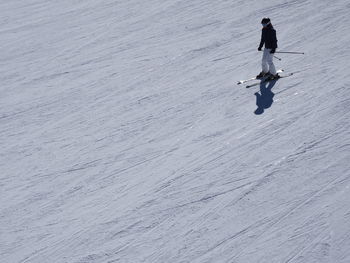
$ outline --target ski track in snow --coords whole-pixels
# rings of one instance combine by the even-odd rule
[[[51,262],[95,263],[106,262],[179,262],[340,263],[350,262],[350,183],[349,172],[350,130],[348,65],[350,60],[350,5],[346,0],[324,1],[309,0],[235,1],[182,1],[178,0],[82,1],[13,0],[0,2],[0,82],[0,199],[0,262],[18,263]],[[260,19],[269,15],[278,33],[279,49],[305,52],[305,56],[279,54],[283,61],[276,61],[276,66],[289,72],[302,71],[294,76],[277,81],[271,88],[273,103],[258,116],[253,113],[257,109],[255,93],[264,91],[261,85],[249,89],[236,85],[237,80],[251,77],[259,71],[261,54],[256,51],[260,38]]]

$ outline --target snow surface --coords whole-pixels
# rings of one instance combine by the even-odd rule
[[[348,0],[247,0],[243,1],[179,0],[83,0],[0,0],[0,199],[0,261],[6,263],[51,262],[95,263],[104,262],[265,262],[350,263],[350,73],[350,4]],[[256,50],[260,39],[260,19],[265,16],[270,16],[278,34],[279,50],[300,51],[307,55],[275,54],[283,59],[276,62],[277,68],[284,68],[288,72],[300,71],[295,76],[279,80],[270,87],[256,86],[248,89],[235,83],[259,73],[261,53]],[[262,109],[265,100],[273,97],[274,102],[268,109]]]

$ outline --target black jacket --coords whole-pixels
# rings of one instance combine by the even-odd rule
[[[276,32],[272,25],[270,25],[267,27],[262,29],[261,40],[259,47],[260,48],[262,48],[265,43],[265,48],[272,49],[276,49],[277,47],[277,41]]]

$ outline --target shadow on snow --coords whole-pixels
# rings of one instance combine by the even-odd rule
[[[270,108],[273,103],[273,98],[275,94],[272,91],[273,86],[276,84],[277,80],[272,80],[274,81],[261,81],[260,86],[260,93],[258,92],[255,93],[256,99],[256,104],[258,108],[256,109],[254,113],[257,115],[260,115],[264,113],[264,110]]]

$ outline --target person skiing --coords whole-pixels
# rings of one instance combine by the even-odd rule
[[[263,29],[262,27],[261,41],[257,51],[261,51],[263,46],[265,45],[262,58],[262,70],[257,76],[257,78],[260,78],[267,77],[272,80],[274,79],[278,79],[279,77],[278,73],[276,73],[276,70],[273,61],[273,57],[277,47],[277,42],[276,31],[272,26],[270,18],[264,17],[261,22]]]

